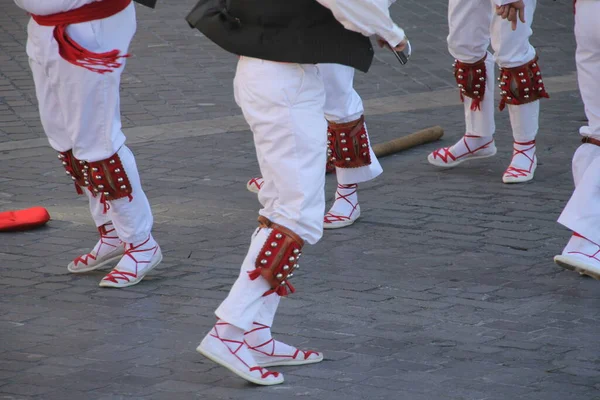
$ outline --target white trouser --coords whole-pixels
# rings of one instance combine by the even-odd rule
[[[119,85],[125,61],[121,59],[121,67],[105,74],[96,73],[68,62],[60,56],[57,43],[53,37],[53,27],[40,26],[33,19],[29,21],[27,49],[36,89],[41,121],[50,144],[56,150],[62,152],[72,150],[75,158],[90,162],[107,159],[118,152],[133,189],[133,200],[121,199],[110,202],[110,209],[107,214],[103,214],[103,207],[100,203],[100,197],[88,196],[93,219],[98,227],[112,219],[120,239],[128,243],[134,243],[147,239],[152,226],[152,216],[147,198],[143,192],[133,154],[125,145],[125,137],[121,129]],[[125,55],[136,30],[135,8],[132,4],[118,14],[102,20],[70,25],[66,30],[71,38],[86,49],[99,53],[117,49]]]
[[[317,66],[323,79],[326,97],[324,110],[327,120],[336,123],[342,123],[356,120],[362,116],[364,112],[363,102],[358,93],[354,90],[353,81],[355,71],[353,67],[337,64],[318,64]],[[336,176],[339,184],[354,184],[372,180],[384,171],[370,146],[371,165],[355,168],[336,168]]]
[[[536,6],[536,0],[525,0],[525,23],[518,22],[517,31],[512,31],[510,22],[502,19],[495,14],[495,3],[491,0],[449,0],[449,34],[447,39],[449,51],[454,58],[465,63],[473,63],[481,59],[487,54],[486,64],[487,74],[486,92],[481,107],[481,111],[471,111],[471,98],[465,97],[464,105],[466,133],[484,137],[491,137],[495,131],[493,95],[495,85],[494,74],[494,61],[502,68],[511,68],[523,65],[535,58],[535,50],[528,41],[532,33],[531,26]],[[534,140],[538,130],[539,108],[539,100],[521,105],[508,105],[514,140],[520,142],[525,142]],[[493,56],[487,51],[490,41],[494,52]]]
[[[600,140],[600,26],[597,18],[600,13],[600,0],[578,0],[576,4],[575,27],[575,32],[577,43],[576,57],[579,87],[584,104],[589,126],[581,129],[581,134]],[[600,243],[600,208],[598,204],[600,197],[600,147],[592,144],[583,144],[575,152],[572,163],[575,189],[570,199],[558,220],[560,224],[596,243]]]
[[[313,65],[274,62],[245,57],[241,57],[238,63],[234,84],[235,98],[253,132],[257,156],[264,183],[259,193],[259,200],[263,207],[260,211],[261,215],[293,231],[310,244],[316,243],[322,236],[325,205],[324,192],[326,152],[326,134],[327,124],[324,115],[325,92],[319,70]],[[270,288],[266,280],[261,277],[251,281],[247,272],[254,269],[257,257],[271,229],[258,229],[252,237],[249,250],[242,264],[240,274],[227,297],[215,312],[220,319],[245,330],[249,330],[261,311],[271,316],[262,319],[272,321],[279,299],[270,300],[276,295],[262,296]]]

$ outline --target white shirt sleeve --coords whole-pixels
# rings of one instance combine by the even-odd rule
[[[98,0],[14,0],[16,5],[29,13],[39,15],[50,15],[75,9],[87,4],[97,1]]]
[[[404,31],[393,22],[389,14],[389,0],[316,0],[317,2],[331,10],[334,16],[346,29],[361,33],[366,36],[379,35],[389,43],[393,47],[399,44],[405,37]]]
[[[501,6],[505,5],[519,1],[520,0],[494,0],[497,6]]]

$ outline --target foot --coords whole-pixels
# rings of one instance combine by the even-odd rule
[[[123,255],[125,251],[124,244],[118,237],[112,221],[99,227],[100,239],[94,247],[91,252],[78,257],[67,266],[68,270],[73,273],[81,273],[91,271],[102,267],[109,263],[118,261]]]
[[[204,356],[217,363],[244,379],[258,385],[274,385],[283,383],[284,379],[283,375],[277,372],[271,372],[258,365],[249,349],[244,341],[244,331],[223,321],[219,321],[202,341],[196,350]]]
[[[467,134],[463,136],[464,137],[452,146],[438,149],[428,155],[428,159],[429,163],[439,167],[443,167],[447,168],[456,166],[464,161],[491,157],[495,155],[497,151],[493,137],[482,137]]]
[[[335,201],[329,212],[326,213],[324,217],[324,229],[336,229],[351,225],[360,217],[360,208],[357,197],[357,184],[344,185],[338,184],[337,188]]]
[[[535,170],[537,166],[536,147],[535,140],[528,142],[514,142],[513,155],[511,163],[503,175],[503,183],[519,183],[529,181],[533,179]]]
[[[600,245],[597,244],[575,233],[571,238],[561,255],[554,256],[554,260],[556,264],[563,268],[578,272],[583,275],[587,275],[593,278],[600,280]]]
[[[262,177],[257,177],[250,179],[247,183],[247,190],[254,193],[258,193],[262,187],[264,183],[264,181]]]
[[[99,284],[100,287],[108,287],[121,288],[131,286],[138,283],[152,270],[162,261],[162,254],[159,246],[151,235],[144,242],[137,244],[126,244],[126,249],[123,256],[115,268],[107,275],[103,278]]]
[[[302,365],[321,362],[323,359],[323,354],[312,350],[303,351],[279,341],[274,340],[271,335],[271,331],[269,326],[261,324],[255,322],[251,331],[245,333],[244,339],[254,358],[258,365],[264,367]]]

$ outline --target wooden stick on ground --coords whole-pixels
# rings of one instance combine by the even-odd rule
[[[372,146],[374,153],[380,158],[427,143],[433,142],[439,140],[443,135],[443,129],[439,126],[434,126],[390,141],[376,144]]]

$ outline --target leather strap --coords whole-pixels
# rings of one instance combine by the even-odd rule
[[[258,216],[259,227],[264,228],[270,228],[275,229],[281,232],[296,242],[300,247],[304,246],[304,240],[300,238],[297,234],[285,227],[276,223],[274,223],[267,218],[263,216]]]
[[[600,146],[600,140],[594,138],[592,137],[586,136],[581,139],[582,143],[587,143],[592,144],[598,146]]]

